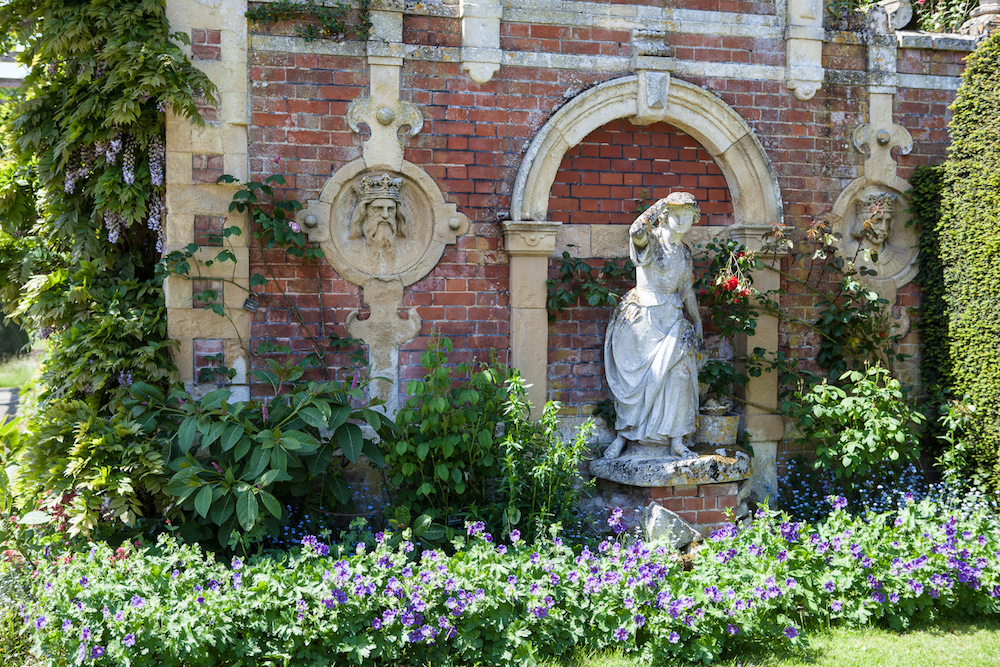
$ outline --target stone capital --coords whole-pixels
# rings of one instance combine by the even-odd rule
[[[557,222],[541,221],[523,222],[507,221],[502,224],[505,235],[505,246],[509,256],[551,256],[555,249],[557,231],[561,224]]]
[[[771,225],[750,223],[734,225],[729,228],[729,233],[731,238],[744,246],[750,251],[755,253],[763,259],[772,259],[787,254],[787,250],[782,250],[775,248],[768,238],[776,229]]]

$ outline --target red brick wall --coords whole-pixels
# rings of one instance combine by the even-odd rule
[[[436,269],[406,291],[404,307],[416,307],[424,323],[420,337],[400,350],[401,384],[422,374],[418,359],[432,331],[453,338],[456,361],[497,354],[504,361],[509,344],[508,263],[498,222],[507,218],[514,177],[529,142],[554,111],[585,88],[626,73],[504,66],[489,84],[474,84],[456,63],[407,58],[402,69],[401,98],[419,106],[426,120],[419,136],[405,139],[405,159],[423,168],[472,223],[470,231],[446,251]],[[859,174],[864,157],[850,146],[851,131],[867,119],[866,49],[854,34],[832,32],[823,54],[829,80],[811,101],[797,101],[780,81],[681,77],[714,93],[741,115],[758,136],[778,175],[786,222],[798,242],[813,220],[828,212],[844,186]],[[364,137],[352,134],[344,119],[348,102],[366,93],[369,75],[363,58],[258,51],[251,53],[251,172],[256,179],[275,173],[289,174],[288,193],[303,200],[315,198],[333,171],[360,156]],[[705,151],[685,135],[663,124],[637,128],[621,119],[598,129],[565,156],[552,190],[550,219],[570,224],[627,224],[635,217],[635,199],[648,190],[650,202],[676,188],[694,191],[710,224],[729,224],[733,208],[720,171]],[[286,342],[302,355],[312,348],[309,336],[346,335],[342,325],[349,310],[362,307],[359,290],[336,276],[326,263],[310,266],[275,253],[254,254],[251,272],[275,276],[252,323],[251,339]],[[576,307],[550,328],[550,395],[585,413],[604,392],[601,348],[609,309]],[[500,23],[502,48],[584,55],[629,56],[629,34],[624,30]],[[913,154],[898,157],[904,179],[914,165],[938,161],[945,155],[947,107],[953,92],[900,89],[896,97],[897,122],[910,129],[915,142]],[[721,37],[670,33],[665,39],[676,59],[783,66],[784,40]],[[448,17],[404,16],[404,42],[415,46],[456,47],[461,43],[460,21]],[[956,74],[964,53],[901,49],[899,71],[906,73]],[[679,0],[674,7],[754,14],[774,14],[774,2]],[[806,328],[783,324],[780,347],[808,367],[817,337]],[[809,292],[786,280],[782,309],[806,320],[815,316]],[[808,274],[808,266],[785,259],[782,268],[800,279]],[[899,290],[904,307],[919,299],[915,286]],[[205,178],[215,166],[205,156]],[[287,306],[300,308],[302,322]]]
[[[731,197],[723,174],[709,153],[688,135],[664,123],[657,123],[644,127],[635,127],[622,118],[592,132],[578,145],[566,153],[550,192],[549,219],[567,224],[630,224],[636,217],[636,205],[640,201],[650,204],[678,189],[690,192],[698,199],[703,216],[700,224],[723,225],[733,223]]]

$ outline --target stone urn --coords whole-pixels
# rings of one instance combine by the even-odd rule
[[[731,405],[727,403],[720,403],[713,405],[711,401],[703,407],[697,418],[697,429],[695,439],[695,443],[724,446],[731,446],[736,443],[741,416],[737,414],[727,414]]]

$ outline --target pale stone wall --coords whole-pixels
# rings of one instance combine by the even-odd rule
[[[168,19],[173,30],[185,32],[194,38],[188,54],[218,88],[219,107],[205,109],[206,126],[200,128],[177,116],[168,116],[166,135],[166,252],[183,249],[196,241],[196,222],[214,218],[216,229],[198,231],[219,231],[223,225],[240,227],[241,235],[228,237],[221,247],[204,246],[196,255],[189,279],[181,276],[169,277],[165,286],[169,336],[180,343],[174,355],[182,380],[193,390],[198,387],[198,369],[222,364],[237,371],[232,384],[236,398],[249,398],[248,362],[249,358],[250,313],[242,308],[249,290],[249,233],[244,216],[228,210],[235,186],[215,185],[215,180],[224,173],[245,181],[249,176],[247,130],[248,105],[246,0],[220,0],[216,1],[180,0],[167,3]],[[197,282],[207,280],[220,294],[220,300],[225,309],[225,318],[197,305],[192,298]],[[237,262],[215,262],[205,265],[224,249],[232,250]]]

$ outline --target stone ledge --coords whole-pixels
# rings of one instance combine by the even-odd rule
[[[751,461],[749,455],[741,449],[717,448],[701,445],[693,448],[702,455],[695,458],[682,459],[654,458],[639,458],[595,459],[590,462],[590,471],[593,476],[626,485],[645,488],[701,485],[743,481],[751,475]]]
[[[974,51],[979,37],[948,33],[933,33],[901,31],[896,33],[899,48],[926,49],[961,51]]]

